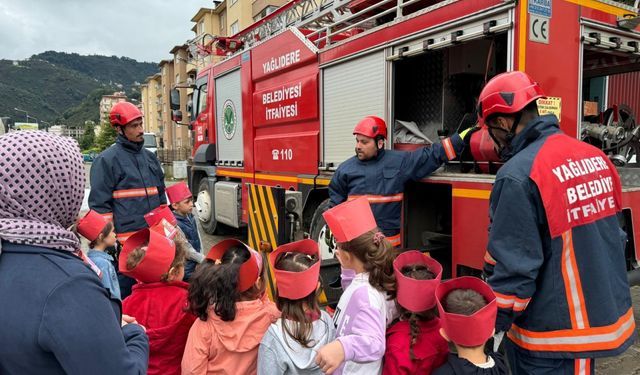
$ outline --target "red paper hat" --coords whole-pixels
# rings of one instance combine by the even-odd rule
[[[436,304],[435,291],[441,280],[442,272],[442,266],[434,259],[416,250],[403,252],[395,259],[393,265],[395,275],[397,282],[397,300],[398,304],[409,311],[418,313],[433,308]],[[403,275],[401,271],[404,266],[418,263],[425,265],[432,272],[436,275],[434,279],[426,280],[420,280],[409,277]]]
[[[261,254],[240,241],[235,239],[226,239],[211,247],[210,251],[207,255],[207,258],[215,261],[220,260],[228,249],[232,247],[244,247],[250,253],[250,257],[240,267],[239,272],[238,289],[240,292],[244,292],[253,286],[262,272],[262,262],[263,262]]]
[[[93,241],[97,239],[99,235],[107,224],[108,223],[106,219],[94,210],[90,210],[84,217],[78,220],[77,226],[77,230],[79,234],[86,238],[90,241]]]
[[[358,237],[363,234],[371,230],[375,229],[377,225],[367,198],[361,197],[356,199],[342,203],[324,212],[323,216],[337,242],[346,242]]]
[[[179,182],[179,183],[166,187],[165,191],[169,199],[170,204],[176,203],[186,199],[192,197],[191,192],[185,182]]]
[[[437,303],[441,325],[449,339],[455,343],[461,345],[471,347],[483,345],[492,335],[494,331],[497,313],[497,304],[495,295],[490,287],[483,281],[474,277],[466,276],[447,281],[442,283],[437,287],[436,292]],[[469,316],[445,312],[442,305],[447,295],[455,289],[471,289],[477,292],[483,296],[487,302],[486,306]]]
[[[306,239],[291,243],[288,243],[278,247],[275,251],[269,254],[269,260],[271,267],[275,274],[278,296],[293,300],[304,298],[316,290],[318,284],[320,268],[320,254],[318,245],[314,240]],[[278,255],[289,252],[294,252],[316,256],[318,260],[309,268],[300,272],[295,272],[280,270],[275,267],[275,263]]]
[[[143,216],[149,227],[152,227],[159,223],[163,218],[172,225],[175,226],[177,225],[177,221],[173,213],[166,203],[165,205],[161,205]]]
[[[160,234],[168,238],[173,240],[176,235],[178,231],[178,227],[170,224],[166,219],[162,218],[157,224],[149,228],[149,230]]]
[[[172,240],[157,232],[145,228],[135,233],[125,241],[121,252],[119,256],[119,271],[143,283],[149,283],[161,281],[161,276],[168,272],[175,255],[175,244]],[[141,262],[133,270],[127,270],[126,265],[126,261],[129,254],[138,247],[142,246],[148,241],[146,253]]]

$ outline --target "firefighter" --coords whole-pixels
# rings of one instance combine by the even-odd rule
[[[375,116],[367,116],[356,125],[353,132],[356,138],[355,156],[348,159],[338,167],[329,185],[330,207],[363,196],[367,197],[374,213],[378,226],[390,242],[395,246],[400,246],[400,215],[405,183],[411,180],[418,180],[427,176],[441,166],[444,161],[454,159],[464,148],[463,138],[471,128],[444,140],[440,143],[411,152],[388,150],[384,148],[387,137],[387,127],[384,120]]]
[[[506,162],[497,173],[490,199],[490,224],[488,248],[485,257],[485,272],[496,295],[499,309],[496,325],[497,339],[507,332],[505,346],[513,374],[583,374],[594,373],[594,358],[619,355],[631,345],[636,335],[629,286],[627,281],[624,249],[627,235],[620,229],[617,215],[621,209],[621,185],[616,169],[601,150],[562,133],[555,115],[539,115],[535,99],[545,97],[542,88],[525,73],[516,71],[497,75],[481,91],[478,114],[485,123],[501,157]]]
[[[89,206],[109,220],[113,220],[118,241],[121,243],[134,233],[147,226],[144,215],[166,202],[164,179],[164,175],[157,157],[151,152],[144,148],[143,114],[136,106],[128,102],[119,102],[112,107],[110,114],[110,122],[118,134],[116,143],[97,156],[92,165],[90,173],[91,190],[89,197]],[[129,293],[134,280],[119,274],[121,290],[123,300]]]

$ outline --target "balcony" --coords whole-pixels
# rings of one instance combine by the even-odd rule
[[[252,3],[252,16],[255,21],[258,15],[257,19],[260,19],[271,13],[278,8],[288,2],[287,0],[257,0]],[[265,14],[259,14],[264,11]],[[265,9],[270,7],[270,9]]]

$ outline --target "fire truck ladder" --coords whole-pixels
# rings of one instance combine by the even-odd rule
[[[260,41],[265,39],[292,26],[305,29],[316,30],[332,25],[351,14],[347,6],[352,0],[302,0],[295,1],[286,9],[271,18],[260,24],[243,32],[241,38],[245,43],[245,48],[249,48]]]

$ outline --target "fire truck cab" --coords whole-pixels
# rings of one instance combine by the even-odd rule
[[[357,121],[368,114],[384,118],[391,129],[386,147],[411,150],[477,123],[476,99],[485,82],[500,72],[526,70],[550,96],[538,103],[542,113],[556,113],[564,132],[602,148],[618,166],[624,187],[624,210],[620,223],[629,235],[627,254],[629,271],[635,269],[639,255],[635,240],[640,234],[640,222],[634,218],[640,207],[640,172],[636,158],[638,143],[631,134],[638,128],[634,118],[640,113],[639,86],[631,86],[623,93],[635,102],[609,104],[606,91],[609,77],[640,75],[640,21],[637,4],[600,0],[408,0],[293,1],[234,37],[242,48],[230,53],[223,61],[198,71],[193,98],[194,153],[189,178],[203,228],[210,233],[248,226],[249,243],[257,248],[264,242],[272,246],[309,236],[321,244],[325,266],[334,264],[332,243],[321,215],[328,205],[327,186],[337,165],[353,155],[354,141],[352,130]],[[487,243],[488,201],[495,171],[501,165],[490,148],[473,160],[454,161],[424,180],[408,184],[403,199],[402,247],[428,251],[445,266],[445,277],[480,272]],[[422,144],[406,144],[407,123],[421,131]]]

